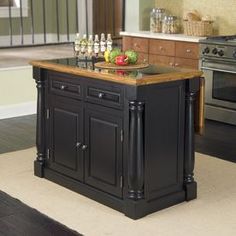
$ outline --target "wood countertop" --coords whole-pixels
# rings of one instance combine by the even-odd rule
[[[75,65],[71,64],[67,64],[62,62],[63,60],[68,62],[68,60],[75,60],[75,58],[71,58],[69,59],[48,60],[36,61],[31,61],[30,63],[32,66],[50,70],[81,76],[84,76],[96,79],[102,80],[119,83],[119,84],[123,84],[135,86],[140,86],[152,84],[162,83],[180,80],[191,79],[199,77],[203,74],[201,71],[185,69],[168,67],[160,65],[155,66],[156,74],[153,70],[150,65],[151,71],[152,72],[139,70],[131,72],[131,75],[124,71],[117,71],[104,69],[100,70],[96,70],[81,68]],[[134,75],[132,74],[137,73]]]

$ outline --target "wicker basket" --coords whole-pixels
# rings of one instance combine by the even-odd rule
[[[191,36],[209,36],[213,34],[213,22],[211,21],[190,21],[184,20],[183,22],[184,30],[184,34]]]

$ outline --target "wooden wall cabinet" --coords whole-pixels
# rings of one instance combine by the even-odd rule
[[[168,40],[158,39],[151,39],[134,37],[128,36],[123,36],[123,50],[126,50],[130,48],[138,52],[140,57],[138,61],[142,62],[144,58],[147,61],[151,64],[162,64],[175,67],[180,67],[194,69],[198,69],[199,61],[199,48],[198,43],[187,42],[179,41]]]

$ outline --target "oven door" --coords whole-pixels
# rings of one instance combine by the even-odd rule
[[[220,61],[220,62],[208,60],[204,60],[201,67],[204,73],[206,84],[206,91],[205,98],[206,104],[213,105],[225,108],[236,110],[236,63],[228,62],[224,62]]]

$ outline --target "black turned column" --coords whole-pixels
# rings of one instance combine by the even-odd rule
[[[36,141],[37,155],[36,159],[34,163],[34,174],[39,177],[44,177],[44,173],[43,170],[46,158],[46,147],[45,122],[45,80],[41,77],[40,70],[41,69],[35,68],[34,69],[34,77],[36,82],[37,92],[37,116],[36,137]]]
[[[129,140],[129,149],[128,172],[128,199],[139,200],[144,198],[144,136],[143,138],[144,133],[143,129],[144,129],[143,115],[144,107],[144,102],[131,101],[129,104],[130,117]]]
[[[186,200],[188,201],[196,198],[197,196],[197,184],[194,180],[194,175],[193,171],[194,171],[195,158],[194,137],[194,104],[196,93],[190,92],[186,94],[186,113],[185,134],[185,155],[184,176],[184,182],[186,190]]]

